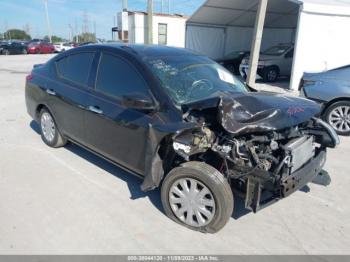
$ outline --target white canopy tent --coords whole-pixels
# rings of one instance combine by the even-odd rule
[[[291,89],[297,89],[303,72],[320,71],[336,68],[350,63],[350,0],[268,0],[261,47],[262,50],[279,43],[288,43],[295,42],[296,47],[291,82]],[[187,22],[186,47],[205,54],[215,59],[221,58],[226,54],[232,51],[243,51],[250,50],[256,38],[254,27],[256,26],[257,12],[261,0],[207,0],[192,16]]]

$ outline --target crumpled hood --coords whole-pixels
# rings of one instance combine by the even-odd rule
[[[218,110],[218,119],[223,128],[230,133],[237,135],[241,135],[251,133],[256,133],[280,130],[298,125],[309,120],[320,113],[320,106],[315,102],[302,98],[276,94],[260,92],[255,93],[243,93],[229,94],[215,98],[210,98],[207,100],[186,105],[185,108],[189,110],[195,109],[200,110],[213,107],[215,103]]]
[[[219,118],[223,127],[229,132],[235,134],[240,134],[254,132],[262,132],[275,130],[279,130],[295,126],[307,121],[316,115],[320,113],[320,106],[314,102],[301,98],[289,96],[264,93],[250,93],[227,97],[222,97],[219,106]]]

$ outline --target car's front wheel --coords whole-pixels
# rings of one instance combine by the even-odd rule
[[[199,162],[187,162],[178,167],[174,168],[164,179],[161,190],[161,196],[163,207],[167,216],[176,222],[185,226],[193,230],[209,233],[215,233],[225,226],[232,214],[233,210],[233,196],[231,188],[224,176],[219,171],[205,163]]]
[[[279,76],[279,71],[277,67],[273,66],[269,67],[268,67],[263,70],[263,78],[264,82],[276,82]]]
[[[65,138],[61,135],[59,131],[52,115],[46,108],[45,108],[41,110],[40,115],[40,120],[41,136],[44,143],[51,147],[57,148],[60,147],[64,146],[67,142]]]
[[[325,116],[325,120],[332,126],[339,135],[348,136],[350,136],[350,101],[341,101],[336,103],[335,103],[328,107],[324,115]]]
[[[5,55],[10,55],[10,51],[6,49],[1,52]]]

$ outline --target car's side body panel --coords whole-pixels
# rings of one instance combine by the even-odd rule
[[[302,87],[305,96],[310,99],[326,104],[332,101],[343,98],[350,99],[350,66],[346,67],[333,70],[315,74],[309,73],[305,73],[303,77]]]
[[[151,189],[158,185],[163,174],[161,169],[159,176],[151,177],[155,167],[152,163],[156,157],[159,143],[166,136],[194,126],[183,122],[181,111],[167,102],[167,98],[152,75],[144,65],[129,53],[108,48],[99,48],[88,45],[89,50],[97,53],[92,65],[89,80],[89,87],[83,87],[61,78],[57,73],[56,62],[66,56],[79,52],[79,49],[71,50],[59,55],[44,66],[34,69],[32,74],[33,78],[26,86],[26,99],[28,112],[34,119],[38,120],[38,114],[37,109],[40,104],[47,107],[53,115],[63,135],[70,140],[81,145],[115,163],[141,176],[150,175],[150,179],[145,180],[144,189]],[[135,66],[140,73],[144,76],[159,106],[158,112],[144,112],[127,108],[116,99],[104,95],[94,89],[100,53],[112,51],[116,54],[122,56]],[[97,107],[104,113],[97,114],[89,109],[90,105]],[[54,95],[47,94],[46,90],[53,91]],[[138,150],[129,150],[133,148]]]

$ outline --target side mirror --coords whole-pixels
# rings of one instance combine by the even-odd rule
[[[147,95],[139,93],[135,94],[132,94],[123,96],[122,101],[122,105],[129,108],[134,109],[142,110],[147,111],[153,111],[157,109],[157,106],[151,97]]]

